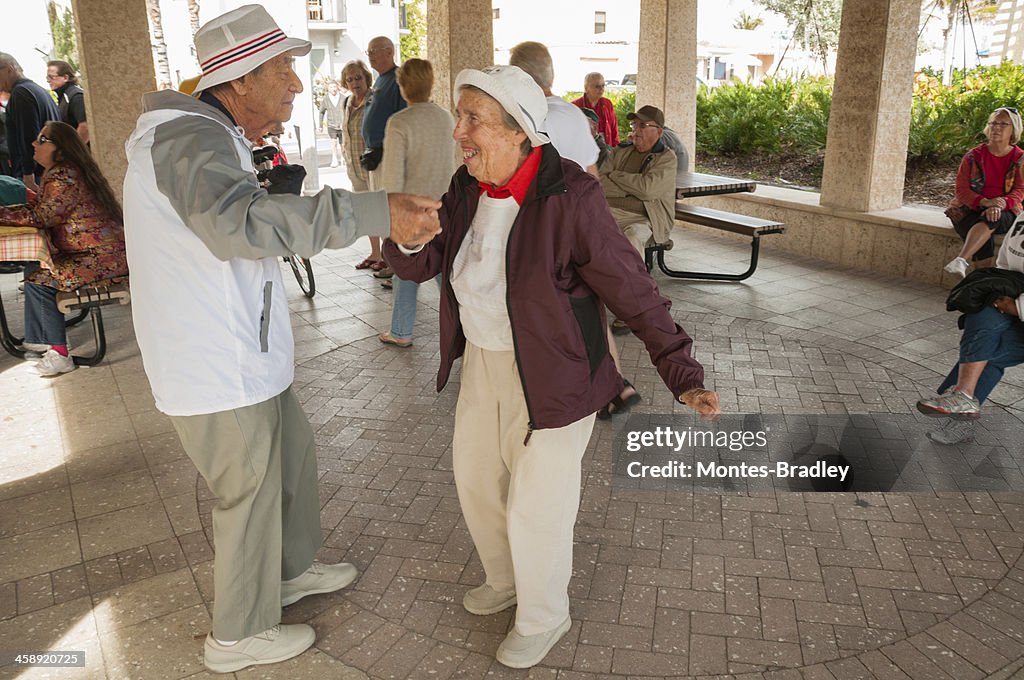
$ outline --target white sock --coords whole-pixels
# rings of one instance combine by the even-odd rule
[[[218,639],[214,637],[215,641],[220,645],[222,646],[229,647],[235,645],[239,641],[225,641]]]

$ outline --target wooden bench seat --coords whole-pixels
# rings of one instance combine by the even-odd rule
[[[110,305],[126,305],[131,301],[127,277],[118,277],[113,279],[97,282],[70,292],[59,292],[56,298],[57,308],[62,314],[83,313],[90,315],[92,319],[95,342],[95,350],[93,355],[87,357],[73,356],[76,365],[94,366],[104,359],[106,344],[101,308]]]
[[[750,237],[751,241],[751,259],[747,270],[738,274],[733,274],[714,272],[695,272],[674,270],[665,265],[664,252],[672,248],[672,241],[665,244],[649,243],[645,251],[645,263],[649,271],[653,268],[654,260],[665,275],[675,278],[732,281],[740,281],[750,277],[755,272],[758,262],[760,240],[762,236],[784,233],[786,227],[781,223],[699,206],[685,204],[681,201],[676,201],[675,219]]]

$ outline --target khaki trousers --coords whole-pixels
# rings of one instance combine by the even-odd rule
[[[515,628],[525,636],[552,630],[569,615],[568,586],[572,571],[573,530],[580,501],[581,461],[594,425],[594,414],[562,428],[535,430],[525,446],[529,418],[513,351],[491,352],[468,343],[463,362],[461,389],[457,405],[453,447],[453,467],[459,499],[468,527],[486,573],[486,582],[497,590],[516,588],[518,603]]]
[[[613,217],[624,234],[643,259],[647,242],[652,238],[653,234],[650,222],[643,215],[613,207],[610,209]]]
[[[214,636],[221,640],[238,640],[267,630],[281,621],[281,581],[296,577],[308,569],[321,543],[317,464],[312,429],[290,387],[275,398],[251,406],[209,414],[171,417],[184,449],[219,502],[212,511],[215,555],[214,574],[215,597],[213,621]]]

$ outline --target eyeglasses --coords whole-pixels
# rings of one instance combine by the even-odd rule
[[[53,142],[53,140],[45,135],[40,133],[35,140],[36,143],[40,145],[50,142]]]
[[[65,78],[68,76],[59,75],[61,74],[54,75],[50,75],[48,74],[45,78],[47,82],[51,82],[56,80],[60,78]]]
[[[995,127],[999,128],[1010,127],[1012,126],[1012,123],[1000,122],[990,122],[989,125],[991,127]]]
[[[649,122],[643,123],[631,122],[630,125],[630,129],[634,131],[645,128],[661,128],[658,124],[654,122]]]

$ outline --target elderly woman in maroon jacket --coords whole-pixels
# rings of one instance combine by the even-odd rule
[[[573,528],[579,503],[582,456],[591,435],[596,412],[624,387],[607,349],[603,303],[644,341],[664,382],[680,400],[707,416],[718,415],[718,395],[703,388],[703,367],[690,355],[691,339],[675,322],[640,258],[615,225],[598,182],[571,162],[562,160],[541,131],[548,105],[530,75],[511,65],[461,72],[456,80],[457,120],[454,136],[464,160],[442,201],[442,233],[418,252],[387,241],[384,253],[399,277],[423,283],[439,273],[444,277],[440,312],[441,354],[438,389],[446,384],[455,358],[463,357],[461,388],[455,418],[453,466],[460,503],[486,574],[485,583],[464,595],[466,610],[479,616],[499,612],[518,602],[515,626],[496,651],[498,662],[521,669],[538,664],[571,626],[567,588],[571,576]]]

